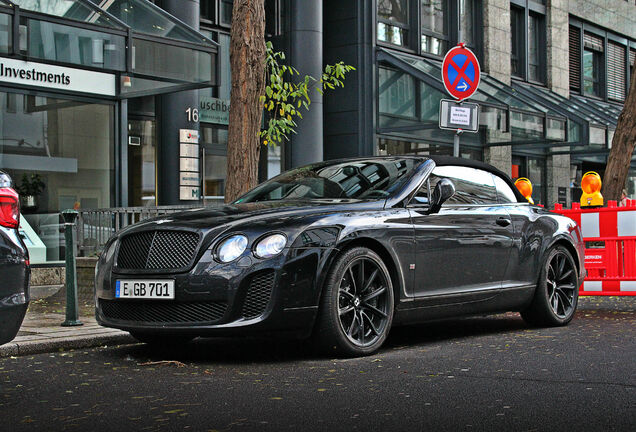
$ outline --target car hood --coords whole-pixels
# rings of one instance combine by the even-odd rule
[[[274,226],[309,216],[316,216],[333,213],[346,212],[383,208],[385,201],[327,200],[312,200],[310,201],[273,201],[225,205],[217,207],[197,208],[177,213],[167,214],[140,222],[121,231],[119,235],[125,234],[139,230],[158,229],[190,229],[207,232],[212,229],[224,227],[228,229],[241,224],[262,222],[269,219]]]

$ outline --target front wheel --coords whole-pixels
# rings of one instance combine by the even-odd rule
[[[576,265],[569,251],[564,246],[557,246],[549,250],[547,257],[541,272],[532,303],[527,309],[521,312],[523,319],[530,324],[542,326],[560,326],[568,324],[573,318],[578,302],[578,281]]]
[[[317,326],[314,332],[314,337],[319,346],[329,352],[334,352],[347,356],[360,356],[372,354],[383,344],[389,332],[393,317],[394,295],[390,276],[386,266],[378,255],[368,248],[356,247],[347,251],[336,260],[327,278],[322,298]]]

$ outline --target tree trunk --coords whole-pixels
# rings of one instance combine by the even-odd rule
[[[602,193],[605,201],[610,200],[620,201],[621,197],[621,192],[624,188],[630,166],[631,160],[636,144],[636,73],[632,73],[629,92],[622,111],[619,117],[616,130],[614,135],[606,169],[603,180]]]
[[[266,50],[264,37],[265,23],[264,0],[234,0],[231,28],[230,58],[231,72],[231,94],[228,133],[227,176],[225,192],[225,202],[231,202],[252,188],[257,185],[262,107],[259,98],[264,93],[265,81],[265,54]]]

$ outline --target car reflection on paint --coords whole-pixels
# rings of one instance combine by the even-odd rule
[[[0,278],[2,282],[0,286],[0,344],[6,343],[14,339],[21,325],[27,310],[29,299],[29,284],[30,270],[27,249],[18,232],[20,219],[19,198],[9,175],[0,170]]]
[[[288,171],[256,187],[230,205],[174,214],[125,228],[109,240],[96,268],[97,319],[102,325],[127,330],[143,342],[162,344],[186,342],[197,336],[264,334],[286,334],[302,338],[311,337],[317,347],[347,356],[368,355],[382,346],[392,326],[462,315],[517,311],[532,325],[565,325],[574,317],[578,298],[578,286],[584,275],[583,248],[578,226],[572,231],[572,220],[528,204],[508,177],[489,165],[457,158],[396,156],[340,160],[319,163]]]

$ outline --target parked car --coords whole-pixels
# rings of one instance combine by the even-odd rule
[[[0,345],[14,339],[21,325],[27,310],[29,299],[29,282],[30,272],[28,251],[18,232],[20,217],[19,197],[9,175],[0,170],[0,280],[3,280],[0,284]]]
[[[290,333],[299,337],[313,337],[317,345],[350,356],[371,354],[383,344],[392,325],[474,314],[519,311],[525,320],[536,325],[565,325],[572,319],[577,305],[579,285],[585,275],[582,233],[574,221],[528,203],[506,175],[489,165],[453,157],[365,157],[361,158],[323,162],[288,171],[254,188],[231,205],[173,214],[129,226],[109,240],[96,268],[97,321],[105,326],[127,330],[141,341],[163,344],[200,336]]]

